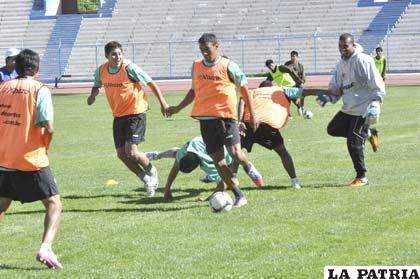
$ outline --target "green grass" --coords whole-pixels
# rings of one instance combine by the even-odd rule
[[[288,149],[294,159],[299,179],[305,187],[301,191],[289,188],[290,181],[275,154],[256,145],[249,157],[264,175],[266,188],[258,191],[241,171],[240,182],[250,204],[240,209],[221,214],[212,214],[206,203],[195,202],[198,196],[209,194],[213,185],[201,184],[198,179],[202,174],[198,169],[190,174],[180,174],[174,184],[174,203],[164,203],[162,189],[172,163],[169,159],[157,161],[161,187],[155,198],[147,198],[138,179],[125,168],[115,155],[112,137],[112,118],[104,96],[99,97],[93,108],[86,105],[86,95],[54,96],[56,132],[50,152],[51,166],[60,187],[64,207],[63,220],[54,248],[66,268],[60,271],[47,270],[34,260],[40,242],[44,214],[41,203],[24,204],[14,203],[0,227],[0,278],[244,278],[321,278],[325,265],[420,265],[420,145],[420,87],[390,87],[383,107],[379,127],[381,131],[381,150],[374,154],[367,145],[366,156],[370,186],[362,189],[350,189],[348,185],[355,175],[344,139],[329,137],[326,132],[327,123],[339,109],[340,105],[329,105],[323,109],[316,106],[313,98],[308,98],[307,105],[315,114],[311,121],[295,117],[282,132]],[[160,150],[180,145],[199,133],[198,123],[189,117],[190,107],[171,119],[164,119],[160,114],[155,98],[151,98],[152,109],[148,114],[146,142],[140,145],[140,150]],[[184,93],[166,94],[167,101],[174,105],[183,97]],[[110,178],[120,181],[118,185],[108,187],[104,181]]]

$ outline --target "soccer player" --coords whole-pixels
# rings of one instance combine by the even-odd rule
[[[236,104],[237,102],[235,85],[240,89],[240,93],[244,99],[245,103],[250,106],[251,116],[251,128],[256,129],[257,127],[252,106],[249,102],[250,99],[248,89],[246,76],[240,69],[237,64],[227,58],[220,56],[218,52],[219,44],[215,35],[210,33],[204,33],[198,41],[200,50],[203,58],[194,61],[192,68],[192,87],[182,101],[176,106],[171,107],[167,110],[168,116],[177,113],[194,101],[191,116],[199,120],[200,124],[201,135],[206,146],[206,150],[214,162],[219,174],[224,182],[231,188],[235,195],[236,199],[234,206],[239,207],[244,205],[248,202],[239,187],[239,181],[232,173],[224,157],[224,145],[235,161],[242,165],[245,171],[252,179],[257,186],[261,186],[263,183],[261,174],[256,169],[248,160],[240,147],[240,140],[237,122]]]
[[[298,53],[296,50],[292,50],[290,54],[291,59],[285,63],[285,66],[289,67],[291,69],[296,73],[299,78],[298,80],[295,80],[296,84],[295,83],[295,87],[302,87],[306,80],[303,64],[298,61]]]
[[[358,187],[368,185],[367,171],[365,166],[364,155],[365,140],[372,134],[369,140],[375,152],[379,146],[379,140],[377,131],[369,129],[369,126],[378,122],[380,113],[380,105],[385,95],[385,85],[379,73],[376,68],[372,57],[363,53],[357,48],[352,35],[344,32],[339,38],[338,48],[341,56],[329,85],[329,89],[334,92],[340,92],[340,96],[319,96],[317,100],[322,107],[328,102],[336,103],[341,96],[343,100],[343,105],[341,109],[334,117],[329,124],[327,130],[329,135],[336,137],[343,137],[347,139],[347,147],[356,172],[356,176],[350,184],[351,187]]]
[[[376,56],[374,56],[375,65],[379,72],[383,80],[384,82],[386,78],[386,60],[384,56],[383,55],[383,51],[382,47],[378,47],[374,50],[376,51]]]
[[[314,95],[333,95],[336,94],[324,89],[306,89],[294,87],[283,87],[273,86],[272,81],[266,80],[260,84],[259,88],[252,91],[252,102],[255,110],[255,114],[260,124],[256,131],[250,130],[250,114],[247,106],[240,100],[238,113],[240,121],[239,127],[241,135],[241,146],[251,153],[253,144],[257,143],[270,150],[274,150],[280,157],[284,168],[290,177],[292,187],[298,189],[302,188],[297,178],[293,161],[284,144],[283,138],[279,130],[287,124],[288,118],[288,114],[290,110],[290,100],[302,99],[307,96]],[[232,168],[233,173],[237,172],[238,166],[234,161]]]
[[[5,81],[16,78],[18,75],[15,69],[15,59],[18,54],[19,54],[19,50],[15,48],[10,48],[5,51],[5,61],[6,65],[5,66],[0,68],[0,83],[4,81]]]
[[[265,64],[269,71],[267,75],[267,80],[275,82],[277,86],[290,87],[294,87],[303,83],[303,80],[299,77],[298,73],[294,71],[291,67],[283,65],[278,65],[274,64],[273,60],[269,59],[270,60],[266,60]],[[300,104],[300,100],[291,100],[298,110],[299,116],[302,112]],[[291,117],[291,113],[289,111],[289,117]]]
[[[217,183],[217,187],[215,191],[223,191],[226,189],[226,185],[222,180],[212,159],[206,151],[206,146],[202,138],[203,137],[195,137],[181,146],[181,148],[173,148],[163,151],[153,151],[145,153],[149,160],[158,160],[164,158],[176,158],[168,176],[165,188],[164,198],[171,201],[173,197],[171,188],[180,170],[182,173],[190,173],[199,166],[213,182]],[[227,165],[231,165],[232,159],[227,150],[224,146],[224,158]]]
[[[53,110],[50,89],[34,79],[39,70],[39,55],[32,50],[24,49],[16,57],[16,70],[18,74],[18,78],[0,83],[0,106],[3,111],[0,115],[0,136],[1,140],[0,149],[0,220],[3,218],[13,199],[25,203],[41,201],[46,209],[41,247],[36,256],[37,260],[45,264],[48,268],[59,269],[64,267],[58,260],[52,249],[52,244],[58,230],[61,217],[62,205],[55,179],[51,171],[47,154],[54,130],[53,123]]]
[[[165,115],[165,110],[168,106],[157,84],[138,66],[123,59],[123,49],[121,44],[115,41],[111,41],[105,45],[105,57],[109,60],[95,71],[94,82],[90,95],[87,100],[87,105],[92,105],[102,86],[104,87],[106,96],[114,117],[113,126],[113,132],[114,142],[118,158],[126,165],[128,169],[134,173],[143,181],[145,189],[149,197],[154,196],[158,183],[158,176],[156,168],[152,165],[144,154],[138,150],[138,144],[144,140],[146,125],[146,112],[149,108],[147,100],[147,96],[142,87],[147,85],[151,90],[160,103],[162,115]]]

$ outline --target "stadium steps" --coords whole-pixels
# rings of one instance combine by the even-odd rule
[[[62,74],[67,65],[72,49],[77,37],[82,19],[82,15],[61,15],[57,17],[54,28],[52,31],[45,53],[41,61],[41,67],[39,75],[39,79],[45,82],[51,82]]]
[[[385,37],[390,29],[392,29],[397,24],[401,17],[407,9],[411,2],[410,0],[401,0],[399,1],[390,1],[384,4],[382,8],[374,18],[367,28],[366,28],[361,36],[358,41],[364,48],[366,53],[370,54],[374,52],[375,49],[378,45]]]

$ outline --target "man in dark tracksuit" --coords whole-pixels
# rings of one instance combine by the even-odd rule
[[[369,129],[369,125],[377,123],[379,119],[380,109],[380,105],[385,95],[385,86],[372,58],[368,55],[362,53],[363,49],[354,42],[354,38],[351,34],[345,33],[340,36],[339,43],[339,49],[341,56],[329,85],[329,89],[334,92],[340,92],[340,97],[326,96],[321,96],[316,100],[323,106],[328,101],[336,103],[341,96],[343,100],[343,105],[341,109],[334,117],[329,124],[327,130],[329,135],[336,137],[343,137],[347,138],[347,145],[356,173],[356,177],[352,182],[350,186],[355,187],[363,186],[368,184],[364,159],[364,149],[366,137],[368,138],[375,152],[379,146],[377,130]]]

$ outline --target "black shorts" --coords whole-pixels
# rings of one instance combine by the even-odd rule
[[[143,114],[130,115],[119,117],[115,117],[113,123],[113,130],[114,144],[116,149],[125,146],[126,143],[134,144],[138,144],[143,141],[144,141],[144,137],[146,128],[146,113],[141,113]]]
[[[45,167],[37,171],[0,171],[0,197],[8,198],[19,201],[23,203],[32,202],[42,200],[59,194],[55,179],[49,167]]]
[[[219,150],[225,146],[231,146],[240,143],[240,139],[238,125],[236,120],[232,119],[225,119],[217,118],[219,119],[200,120],[200,127],[201,133],[203,140],[206,145],[206,150],[208,154],[212,154]]]
[[[262,123],[259,126],[256,132],[254,133],[251,128],[249,123],[245,123],[247,129],[245,135],[246,136],[241,136],[241,147],[246,149],[249,152],[251,152],[253,144],[257,143],[266,148],[271,150],[279,146],[284,144],[284,141],[278,129],[276,129],[266,124]]]

